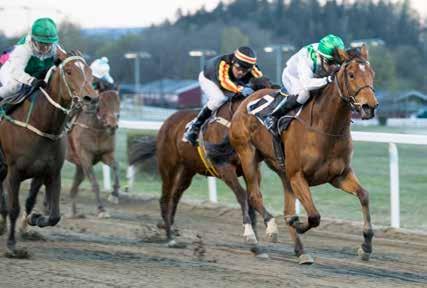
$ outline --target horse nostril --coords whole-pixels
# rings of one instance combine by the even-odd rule
[[[93,98],[87,95],[85,96],[83,96],[83,101],[89,103],[91,103]]]

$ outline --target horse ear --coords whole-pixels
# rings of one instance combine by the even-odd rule
[[[335,50],[334,57],[337,61],[337,62],[341,64],[349,60],[350,58],[350,57],[347,52],[343,49],[336,48],[338,49]]]
[[[360,53],[361,57],[367,61],[368,61],[369,53],[368,54],[368,49],[365,44],[363,44],[360,49]]]

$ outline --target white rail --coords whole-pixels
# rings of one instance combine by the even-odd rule
[[[382,133],[364,132],[352,132],[353,141],[385,143],[389,143],[390,175],[390,199],[391,227],[399,228],[400,226],[399,177],[398,150],[396,144],[404,144],[427,145],[427,135],[403,134]],[[159,130],[163,122],[145,121],[120,121],[119,127],[124,129],[147,130]],[[208,181],[209,193],[209,201],[216,203],[217,201],[217,194],[215,178],[210,176]],[[111,190],[110,174],[109,169],[104,169],[104,186],[106,190]],[[128,167],[128,186],[133,182],[133,176],[134,174],[133,167]],[[297,202],[297,214],[300,210],[300,206]]]

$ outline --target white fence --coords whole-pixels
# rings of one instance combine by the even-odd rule
[[[399,183],[399,169],[398,152],[396,144],[406,144],[427,145],[427,135],[400,134],[384,133],[362,132],[352,132],[353,141],[373,142],[382,143],[389,143],[390,175],[390,199],[391,227],[396,228],[400,228],[400,216]],[[163,122],[145,121],[120,121],[119,127],[125,129],[148,130],[159,130]],[[208,177],[209,197],[209,201],[216,203],[217,201],[216,181],[214,177]],[[111,188],[110,172],[107,166],[103,167],[104,177],[104,188],[109,191]],[[132,183],[134,174],[133,167],[128,167],[128,183]],[[300,210],[300,206],[298,202],[297,209],[298,214]]]

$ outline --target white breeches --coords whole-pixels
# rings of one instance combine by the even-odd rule
[[[207,102],[206,106],[212,111],[216,110],[223,104],[228,100],[228,97],[224,95],[223,91],[212,81],[206,78],[204,75],[203,71],[199,74],[199,78],[198,78],[201,89],[207,96],[208,101]]]

